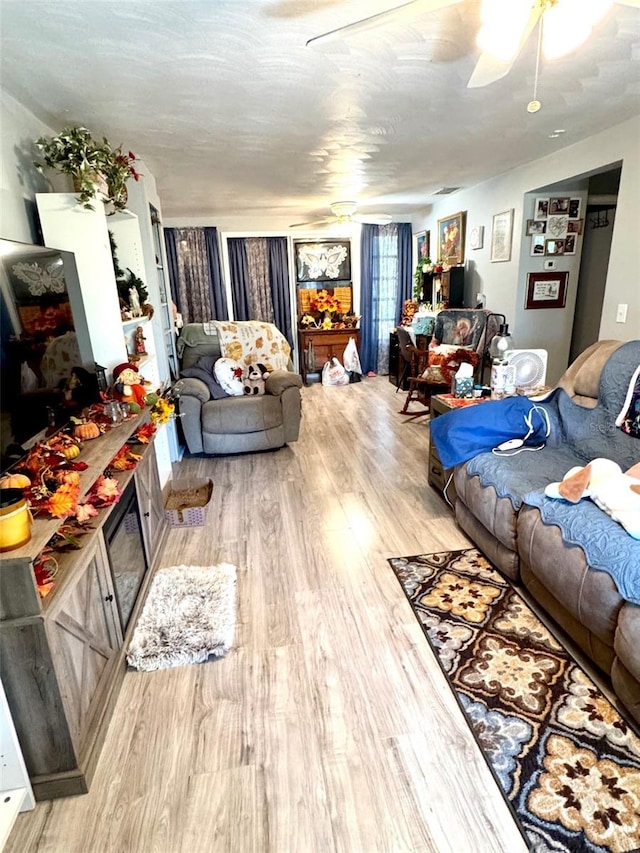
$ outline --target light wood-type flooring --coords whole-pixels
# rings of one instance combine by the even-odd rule
[[[153,673],[127,672],[89,795],[38,804],[35,811],[19,817],[7,847],[9,853],[353,853],[520,853],[527,849],[386,558],[469,546],[447,506],[427,482],[428,418],[409,420],[398,413],[405,396],[380,376],[345,388],[304,388],[301,440],[277,451],[233,457],[185,460],[177,466],[180,476],[206,475],[216,483],[205,528],[171,531],[162,565],[231,562],[238,566],[238,619],[236,645],[225,659]]]

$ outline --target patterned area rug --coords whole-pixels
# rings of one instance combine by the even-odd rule
[[[617,711],[503,577],[475,548],[389,560],[435,653],[483,753],[532,850],[538,853],[605,853],[627,853],[640,849],[640,741]]]

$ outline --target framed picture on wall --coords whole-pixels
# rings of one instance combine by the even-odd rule
[[[299,282],[349,281],[351,277],[350,256],[350,240],[345,240],[305,242],[301,241],[295,243],[296,277]]]
[[[545,255],[559,255],[564,254],[565,244],[565,239],[546,239],[545,244]]]
[[[526,235],[529,236],[540,235],[545,234],[546,230],[547,222],[544,220],[527,220],[526,231]]]
[[[490,260],[493,262],[501,262],[510,261],[511,257],[511,253],[513,222],[514,209],[510,209],[493,216],[491,243],[491,256]]]
[[[465,228],[466,210],[438,220],[438,263],[453,265],[464,263]]]
[[[568,234],[574,234],[578,235],[582,234],[583,229],[583,225],[584,219],[578,219],[574,220],[569,218],[567,226],[567,230]]]
[[[538,309],[561,308],[565,307],[568,278],[568,272],[550,271],[552,272],[533,272],[528,274],[525,309]]]
[[[539,220],[546,220],[548,216],[549,212],[549,198],[536,198],[535,202],[534,215],[534,219]]]
[[[576,255],[576,234],[568,234],[564,241],[564,255]]]
[[[530,253],[532,256],[536,255],[540,256],[544,256],[545,252],[546,239],[544,234],[532,236],[531,245],[531,249]]]
[[[475,226],[470,230],[469,241],[470,248],[474,250],[481,249],[483,248],[484,238],[484,226]]]
[[[421,231],[414,234],[415,262],[416,267],[422,260],[430,257],[430,231]]]
[[[581,208],[582,200],[579,198],[571,198],[569,202],[569,206],[568,215],[570,219],[578,219],[581,214]]]
[[[570,201],[571,201],[569,197],[551,197],[549,200],[548,216],[559,215],[569,215]]]

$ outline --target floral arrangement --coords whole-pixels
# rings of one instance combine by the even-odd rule
[[[105,162],[102,171],[107,182],[109,198],[116,211],[123,210],[126,206],[128,198],[126,183],[131,178],[138,182],[141,176],[134,166],[138,159],[132,151],[124,152],[121,147],[111,149],[105,138]]]
[[[175,414],[175,404],[167,399],[166,397],[159,397],[158,399],[152,408],[150,414],[153,425],[162,425],[167,423]]]
[[[153,405],[150,412],[151,420],[154,425],[163,425],[173,418],[181,417],[181,415],[176,413],[175,408],[175,402],[179,397],[171,387],[159,394],[157,401]]]
[[[326,290],[320,290],[310,304],[310,308],[314,312],[329,314],[339,313],[342,310],[340,301]]]

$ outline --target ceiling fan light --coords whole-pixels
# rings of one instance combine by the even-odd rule
[[[504,62],[511,62],[515,57],[518,51],[521,38],[531,11],[531,0],[483,0],[481,11],[481,18],[482,24],[476,40],[482,51]]]
[[[548,10],[543,19],[543,27],[542,50],[546,59],[551,60],[560,58],[570,53],[576,49],[588,39],[592,31],[592,25],[587,16],[575,15],[569,11],[569,7],[559,4]]]
[[[330,208],[332,213],[341,220],[349,220],[357,210],[357,203],[352,201],[341,201],[337,202],[331,203]]]

